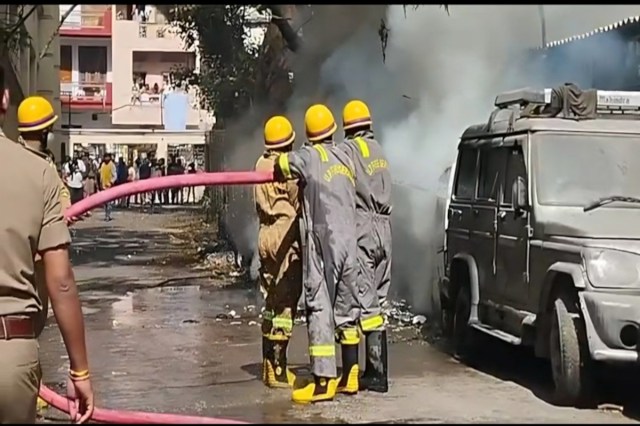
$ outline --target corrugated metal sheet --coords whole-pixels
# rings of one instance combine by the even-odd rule
[[[572,42],[577,40],[581,40],[595,35],[601,33],[607,32],[612,30],[617,29],[630,24],[640,22],[640,16],[632,16],[609,25],[597,28],[589,32],[577,35],[572,36],[567,38],[555,41],[550,42],[545,45],[545,48],[551,48]]]

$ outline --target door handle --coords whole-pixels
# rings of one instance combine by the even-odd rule
[[[450,217],[452,218],[454,218],[458,217],[458,218],[462,217],[462,210],[456,209],[450,209]]]
[[[497,215],[499,219],[504,220],[506,217],[507,213],[505,211],[501,211],[497,213],[499,214]]]

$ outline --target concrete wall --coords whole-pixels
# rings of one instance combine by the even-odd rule
[[[7,77],[8,83],[15,86],[11,87],[12,105],[6,116],[3,129],[7,135],[13,138],[17,138],[17,106],[24,96],[37,94],[46,98],[51,102],[57,114],[60,115],[61,108],[59,96],[60,92],[59,81],[59,37],[55,37],[44,57],[39,59],[40,53],[55,32],[59,22],[59,5],[40,5],[37,11],[30,16],[25,22],[25,27],[32,41],[31,46],[25,47],[22,51],[12,55],[11,66],[5,57],[5,72],[14,74]],[[1,18],[5,20],[10,7],[16,7],[12,5],[0,5]],[[60,143],[55,143],[50,147],[58,158],[60,154]],[[29,11],[32,5],[25,5],[25,10]],[[58,123],[55,128],[60,128]]]

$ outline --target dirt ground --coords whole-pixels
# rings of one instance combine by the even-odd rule
[[[550,404],[551,380],[548,365],[525,352],[488,340],[472,366],[463,365],[448,355],[444,343],[429,344],[419,330],[409,329],[394,333],[390,351],[391,392],[384,395],[365,393],[352,397],[339,397],[333,402],[312,406],[298,406],[290,402],[290,392],[266,389],[259,380],[260,362],[259,295],[253,285],[230,273],[214,273],[210,267],[204,267],[197,250],[205,236],[197,209],[164,208],[152,214],[135,211],[116,211],[112,222],[101,222],[101,212],[74,227],[73,261],[84,304],[91,368],[100,407],[226,417],[258,423],[320,422],[325,423],[452,423],[463,422],[636,423],[635,404],[624,397],[636,390],[635,382],[627,387],[613,386],[619,395],[608,395],[609,406],[588,410],[556,407]],[[51,320],[40,339],[45,384],[60,391],[68,363],[55,321]],[[302,375],[308,358],[305,326],[298,326],[290,350],[290,360]],[[45,422],[64,418],[59,412],[51,409],[45,411]]]

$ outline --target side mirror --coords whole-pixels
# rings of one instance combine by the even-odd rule
[[[520,213],[528,210],[528,191],[526,183],[524,177],[517,177],[512,186],[512,205],[516,213]]]

